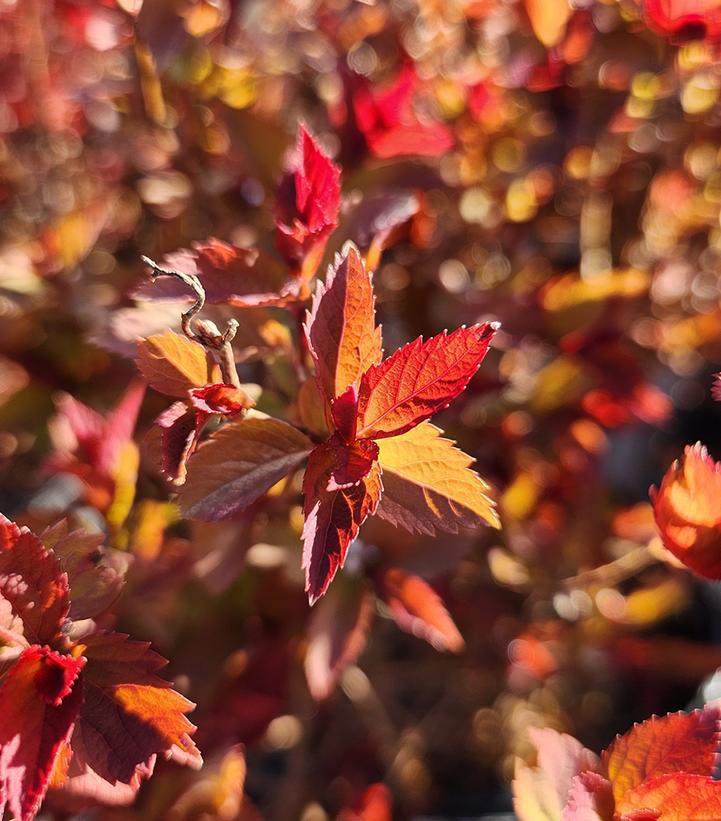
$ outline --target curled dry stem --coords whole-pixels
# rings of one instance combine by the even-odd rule
[[[180,280],[194,293],[196,300],[190,308],[181,315],[181,327],[186,337],[198,343],[211,352],[220,368],[223,381],[236,387],[241,387],[235,363],[235,359],[231,343],[238,329],[238,322],[234,319],[229,319],[225,330],[222,334],[212,321],[198,319],[194,324],[193,321],[204,306],[206,297],[204,288],[197,276],[161,266],[148,257],[143,255],[142,260],[150,269],[153,281],[160,276],[171,276]]]

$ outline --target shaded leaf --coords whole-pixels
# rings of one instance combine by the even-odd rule
[[[164,256],[162,266],[198,277],[205,291],[207,302],[227,304],[239,307],[248,307],[283,304],[296,298],[287,282],[287,272],[274,258],[255,248],[241,248],[212,237],[203,242],[194,244],[192,249],[182,249]],[[134,298],[156,302],[182,300],[191,302],[195,299],[192,291],[181,281],[175,277],[166,276],[143,282],[131,293]]]
[[[438,530],[446,532],[457,532],[460,527],[473,528],[484,522],[498,528],[499,522],[493,502],[488,495],[489,486],[469,467],[473,460],[454,446],[453,442],[441,436],[441,431],[429,422],[424,422],[400,436],[378,440],[378,459],[383,472],[384,493],[378,511],[380,516],[395,525],[403,527],[411,532],[432,535]]]
[[[359,584],[340,586],[336,583],[313,610],[307,630],[308,645],[304,664],[306,677],[311,694],[317,700],[323,700],[332,693],[340,676],[349,665],[355,663],[365,648],[373,615],[373,603],[371,593]]]
[[[402,434],[443,408],[464,389],[484,358],[497,327],[494,322],[469,327],[462,327],[450,334],[444,332],[424,342],[421,337],[399,349],[379,365],[375,365],[365,372],[360,382],[358,405],[358,437],[378,438]]]
[[[227,424],[206,441],[189,460],[187,480],[180,494],[181,508],[186,516],[209,521],[229,518],[239,513],[304,460],[313,447],[312,442],[297,429],[279,420],[264,418],[253,418]]]
[[[125,576],[130,558],[120,550],[102,548],[103,535],[87,532],[81,529],[70,531],[66,520],[62,520],[40,534],[46,549],[53,551],[63,570],[67,573],[70,587],[70,604],[69,617],[74,620],[93,618],[108,609],[117,599],[125,582]]]

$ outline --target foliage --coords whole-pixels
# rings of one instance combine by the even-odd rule
[[[5,0],[0,6],[0,507],[0,667],[0,816],[186,819],[469,817],[514,810],[521,821],[625,821],[721,817],[717,778],[721,549],[719,400],[721,396],[721,175],[718,169],[721,7],[716,0],[404,0],[244,3],[227,0]]]

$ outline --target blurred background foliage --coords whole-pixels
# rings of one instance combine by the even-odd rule
[[[721,456],[718,411],[709,397],[710,377],[721,361],[720,13],[713,3],[643,4],[629,0],[275,0],[0,0],[0,508],[36,528],[67,515],[128,555],[128,582],[115,621],[168,656],[177,687],[198,703],[199,742],[209,764],[199,775],[162,767],[131,808],[94,810],[96,818],[155,818],[351,818],[362,801],[400,818],[421,814],[450,817],[507,811],[514,756],[529,754],[528,725],[556,726],[598,750],[634,720],[685,706],[721,663],[718,591],[676,567],[656,538],[647,492],[686,444],[700,439]],[[412,204],[378,263],[375,280],[387,351],[418,335],[477,321],[500,320],[503,328],[478,377],[438,422],[474,459],[499,501],[503,530],[433,538],[409,536],[376,519],[368,522],[328,597],[309,612],[299,570],[300,500],[281,488],[239,522],[204,525],[181,521],[145,434],[164,401],[148,391],[135,435],[140,452],[126,451],[103,481],[47,459],[68,446],[55,407],[64,391],[106,414],[136,377],[135,339],[179,324],[178,307],[132,296],[146,277],[139,255],[154,257],[212,236],[272,252],[275,187],[301,121],[343,167],[342,219],[327,248],[326,261],[348,237],[364,244],[384,197],[408,196]],[[235,344],[242,383],[255,386],[259,409],[291,418],[298,389],[291,364],[298,343],[295,316],[282,308],[215,309],[209,315],[237,317],[241,325]],[[466,644],[447,654],[398,629],[383,603],[371,602],[375,620],[361,613],[368,567],[392,565],[420,575],[440,593]],[[333,693],[318,702],[310,693],[333,688],[318,656],[355,629],[358,640]]]

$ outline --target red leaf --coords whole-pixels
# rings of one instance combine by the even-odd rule
[[[232,385],[220,383],[216,383],[193,389],[189,391],[191,405],[198,411],[205,414],[218,413],[227,416],[233,416],[253,406],[254,402],[243,390]]]
[[[353,108],[356,121],[372,153],[383,159],[406,155],[439,156],[451,148],[455,141],[450,129],[441,123],[430,120],[422,122],[413,109],[413,97],[419,82],[413,66],[408,62],[390,87],[380,91],[372,89],[367,82],[361,82],[353,96]]]
[[[303,551],[302,566],[305,571],[306,581],[305,587],[311,606],[324,594],[338,569],[343,566],[349,546],[356,537],[365,518],[376,510],[382,491],[379,466],[374,462],[371,470],[366,477],[356,484],[346,488],[340,488],[332,484],[331,479],[336,467],[336,460],[332,447],[319,446],[311,452],[303,482],[305,524],[303,530]]]
[[[648,780],[668,773],[679,772],[712,775],[716,759],[716,753],[721,737],[719,733],[719,719],[721,712],[718,706],[708,705],[702,710],[697,710],[689,714],[681,713],[670,714],[661,718],[654,717],[634,727],[624,735],[618,737],[603,754],[603,760],[617,803],[629,791]]]
[[[362,377],[359,390],[357,437],[377,438],[400,435],[446,406],[464,389],[484,358],[497,327],[496,323],[486,323],[468,328],[462,327],[450,334],[444,332],[424,342],[420,337],[398,350],[380,364],[372,366]]]
[[[686,448],[683,459],[673,463],[664,477],[659,489],[651,488],[650,494],[654,509],[655,520],[664,545],[674,556],[701,576],[713,579],[721,579],[721,509],[718,501],[721,496],[721,465],[713,460],[701,443]]]
[[[24,650],[5,678],[0,686],[0,714],[4,717],[0,723],[0,817],[2,813],[3,799],[7,800],[11,812],[18,821],[25,821],[34,817],[42,803],[54,765],[63,744],[71,733],[79,711],[82,699],[82,685],[76,678],[85,664],[85,658],[75,658],[57,653],[46,647],[34,646]]]
[[[382,354],[381,332],[375,323],[375,301],[371,277],[366,271],[358,250],[352,243],[346,243],[341,253],[335,257],[333,265],[329,267],[325,282],[317,285],[311,309],[306,315],[305,330],[310,350],[314,360],[318,379],[328,402],[339,397],[358,381],[366,370],[380,361]]]
[[[161,430],[160,440],[161,444],[161,470],[164,475],[176,484],[182,484],[186,476],[186,464],[189,457],[196,449],[204,419],[199,420],[197,414],[187,408],[183,402],[177,402],[169,407],[156,418],[155,423]]]
[[[155,754],[161,754],[197,768],[201,762],[200,755],[190,736],[196,730],[185,715],[195,706],[174,690],[169,683],[155,675],[167,662],[145,643],[131,641],[123,634],[101,632],[84,639],[84,654],[88,658],[84,674],[84,700],[80,716],[70,741],[70,747],[80,759],[75,763],[111,784],[118,782],[128,785],[139,783],[139,776],[150,774]]]
[[[626,793],[616,804],[617,817],[624,821],[695,821],[717,821],[721,816],[721,781],[717,781],[708,776],[685,773],[671,773],[647,781]]]
[[[343,809],[337,817],[337,821],[392,821],[393,815],[393,803],[392,796],[389,790],[384,784],[377,783],[371,785],[366,789],[357,805],[351,809]]]
[[[357,484],[369,474],[377,458],[379,451],[378,445],[370,440],[359,440],[347,445],[336,434],[323,445],[317,446],[317,450],[324,447],[330,448],[334,462],[327,487],[328,490],[347,487]]]
[[[340,170],[323,151],[305,127],[301,124],[294,153],[288,170],[279,184],[275,216],[276,220],[276,238],[278,247],[290,266],[294,275],[309,279],[315,272],[320,262],[328,237],[337,224],[340,201]]]
[[[417,576],[408,574],[399,568],[390,568],[381,574],[377,581],[377,592],[381,599],[389,606],[393,619],[402,630],[426,641],[437,650],[458,653],[465,649],[465,643],[440,597],[426,581]]]
[[[297,296],[287,280],[287,272],[274,258],[254,248],[242,248],[211,237],[202,243],[195,243],[192,249],[182,249],[164,256],[162,266],[198,277],[205,291],[207,303],[232,305],[238,307],[251,307],[267,305],[282,305],[295,300]],[[164,276],[151,281],[144,281],[131,294],[134,298],[156,302],[184,300],[190,302],[194,299],[192,291],[176,277]]]
[[[643,0],[644,11],[649,26],[659,34],[672,37],[672,39],[680,41],[705,38],[715,40],[721,33],[721,7],[718,0]]]
[[[0,514],[0,628],[23,637],[29,644],[48,644],[56,638],[69,611],[68,580],[53,552],[48,552],[40,540],[25,527],[21,528]]]
[[[365,648],[373,614],[373,597],[363,586],[356,584],[341,586],[337,582],[313,610],[307,631],[308,643],[304,666],[310,692],[316,700],[323,700],[331,694],[338,679],[347,667],[356,661]]]

